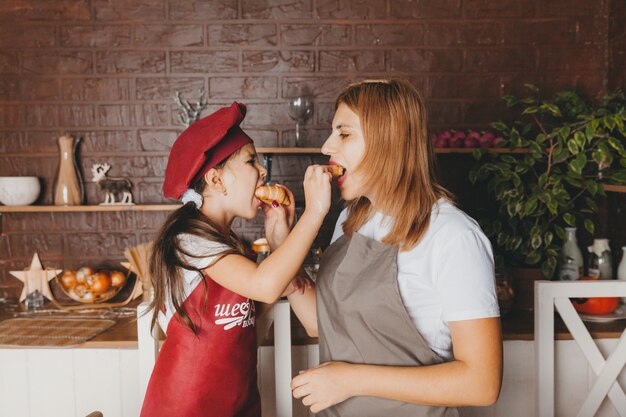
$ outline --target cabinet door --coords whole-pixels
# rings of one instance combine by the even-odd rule
[[[0,349],[0,416],[23,417],[83,417],[91,412],[98,410],[106,416],[134,417],[139,415],[142,399],[139,395],[137,359],[138,355],[136,349]]]
[[[504,367],[502,389],[497,403],[489,407],[464,407],[459,409],[461,417],[496,417],[500,416],[515,417],[529,417],[536,416],[535,394],[537,378],[534,347],[534,341],[504,341]],[[596,379],[595,374],[574,340],[558,340],[555,347],[556,377],[555,390],[556,416],[572,416],[576,415]],[[601,339],[595,341],[605,358],[614,350],[618,343],[618,339]],[[618,412],[610,401],[606,397],[598,412],[596,417],[619,417]],[[626,368],[621,371],[618,381],[622,387],[626,388]]]
[[[0,416],[7,416],[24,417],[28,416],[28,403],[29,399],[28,390],[28,380],[27,349],[0,349]]]

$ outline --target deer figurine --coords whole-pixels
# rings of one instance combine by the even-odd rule
[[[105,192],[105,200],[101,205],[124,204],[134,204],[132,200],[132,183],[128,178],[118,177],[107,177],[107,173],[111,167],[107,162],[103,164],[93,164],[91,171],[93,175],[92,181],[97,183],[98,187]],[[117,194],[121,198],[119,202],[114,201]]]

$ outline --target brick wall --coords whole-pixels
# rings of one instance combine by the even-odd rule
[[[245,128],[257,139],[257,146],[293,146],[295,126],[286,113],[290,85],[305,83],[315,92],[315,112],[306,127],[304,145],[319,146],[327,136],[335,96],[346,84],[357,79],[401,76],[412,80],[427,100],[431,128],[481,128],[507,114],[498,97],[509,92],[519,92],[524,83],[534,83],[549,91],[575,85],[594,98],[603,95],[609,83],[624,84],[624,9],[619,0],[239,0],[196,1],[150,0],[2,0],[0,4],[0,175],[36,175],[43,178],[44,190],[38,204],[50,204],[58,156],[55,140],[63,130],[82,138],[79,153],[89,205],[103,200],[88,176],[92,163],[109,161],[112,175],[129,176],[135,185],[134,199],[139,203],[162,203],[160,188],[169,148],[181,129],[173,96],[177,89],[188,99],[196,99],[200,88],[208,90],[209,106],[205,114],[239,99],[249,107]],[[149,240],[167,213],[4,214],[0,251],[0,281],[13,282],[6,271],[24,267],[36,250],[46,266],[67,267],[122,257],[122,248]],[[301,199],[300,176],[312,157],[275,156],[273,177],[293,187]],[[441,157],[444,182],[464,199],[466,163],[456,157]],[[237,222],[234,227],[249,240],[261,235],[261,221]],[[320,244],[327,244],[336,210],[318,239]]]
[[[609,85],[610,89],[619,88],[626,91],[626,3],[622,0],[611,0],[609,40]],[[608,208],[609,212],[607,216],[608,220],[607,229],[610,231],[607,234],[615,244],[613,246],[614,259],[619,260],[622,255],[620,245],[626,245],[626,194],[613,194],[609,196]]]
[[[610,61],[609,70],[609,83],[611,87],[616,88],[620,87],[624,89],[626,78],[626,4],[624,1],[614,0],[611,3],[610,17],[609,46]]]

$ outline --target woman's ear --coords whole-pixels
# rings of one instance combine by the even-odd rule
[[[203,176],[209,190],[215,191],[221,194],[226,194],[226,189],[221,176],[221,171],[214,168],[212,168]]]

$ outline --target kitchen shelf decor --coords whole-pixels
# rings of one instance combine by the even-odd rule
[[[129,266],[126,262],[119,263],[127,270],[123,272],[119,266],[105,262],[95,268],[87,267],[82,267],[77,271],[65,270],[62,276],[57,276],[55,280],[55,288],[48,286],[52,295],[51,302],[57,309],[67,311],[102,309],[125,306],[142,294],[142,283],[140,278]],[[67,273],[74,273],[77,277],[81,270],[86,270],[83,283],[66,285]],[[80,286],[84,287],[80,292],[76,289]],[[106,285],[102,280],[107,280]],[[102,288],[106,290],[101,292]]]
[[[182,206],[179,204],[147,204],[145,205],[94,205],[72,206],[37,205],[23,206],[0,206],[0,213],[30,213],[53,212],[107,212],[130,211],[136,211],[140,212],[151,211],[172,211]]]
[[[301,144],[300,135],[300,125],[304,123],[312,116],[314,107],[314,97],[309,85],[299,82],[288,85],[287,90],[287,95],[290,97],[288,105],[288,114],[291,119],[295,121],[295,145],[297,148]]]
[[[172,203],[164,203],[162,204],[109,205],[58,206],[54,205],[4,206],[0,204],[0,215],[3,213],[22,213],[53,212],[97,212],[138,211],[142,212],[149,211],[172,211],[182,206],[180,204]],[[481,155],[482,153],[497,154],[527,154],[531,152],[528,148],[491,148],[487,149],[465,148],[437,148],[434,153],[438,154]],[[322,153],[319,148],[293,148],[271,147],[259,147],[256,151],[264,157],[266,166],[268,165],[266,158],[271,158],[274,154],[289,155],[314,155]],[[615,185],[603,184],[602,187],[608,192],[626,193],[626,185]]]
[[[20,302],[24,302],[27,308],[31,307],[35,308],[43,306],[43,298],[53,299],[48,282],[53,279],[63,271],[59,269],[43,268],[39,257],[38,253],[34,253],[30,266],[21,271],[10,271],[11,275],[23,282],[23,288],[19,300]]]
[[[626,100],[622,92],[609,93],[599,104],[591,104],[575,91],[561,91],[546,100],[535,86],[527,85],[530,93],[527,97],[504,96],[507,106],[521,109],[517,118],[510,123],[497,122],[491,125],[503,135],[505,146],[527,150],[525,154],[475,152],[478,161],[468,176],[472,183],[484,185],[493,203],[491,210],[478,218],[481,226],[493,243],[497,266],[521,268],[541,268],[544,277],[551,279],[556,269],[559,252],[566,235],[564,227],[583,227],[593,236],[596,226],[591,217],[598,211],[597,198],[605,198],[605,191],[626,192]]]
[[[93,164],[91,171],[93,176],[92,181],[96,183],[99,189],[105,193],[105,201],[100,205],[105,205],[134,204],[132,194],[133,184],[128,178],[122,177],[109,177],[107,174],[111,167],[107,162],[102,164]],[[116,195],[120,199],[116,203]]]
[[[69,134],[65,134],[58,138],[58,142],[60,154],[59,167],[54,189],[54,205],[72,206],[82,204],[84,191],[80,174],[77,164],[75,154],[79,141]]]

